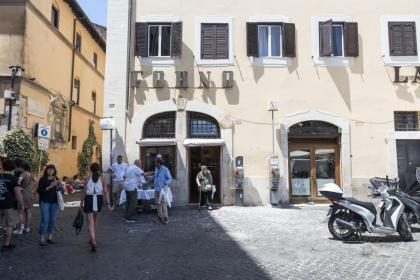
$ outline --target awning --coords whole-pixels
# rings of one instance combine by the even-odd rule
[[[184,142],[184,146],[188,147],[205,146],[223,146],[225,142],[223,139],[185,139]]]
[[[142,139],[136,143],[141,147],[160,146],[176,146],[176,139],[165,139],[152,138],[148,139]]]

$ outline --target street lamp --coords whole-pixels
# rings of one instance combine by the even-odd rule
[[[14,81],[16,76],[19,72],[20,70],[21,72],[26,71],[19,65],[11,65],[13,66],[9,66],[9,68],[11,71],[11,90],[7,91],[6,89],[5,94],[5,99],[8,99],[9,101],[8,121],[7,130],[10,131],[11,127],[12,112],[12,108],[13,102],[16,96],[15,97],[14,85]]]
[[[113,118],[114,117],[102,117],[104,118],[100,119],[100,126],[101,130],[105,131],[108,130],[110,131],[110,168],[112,165],[112,153],[113,135],[113,131],[115,128],[115,122]],[[112,176],[110,172],[110,192],[112,195],[112,189],[113,187]]]

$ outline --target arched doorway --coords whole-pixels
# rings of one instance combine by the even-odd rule
[[[289,191],[291,202],[294,203],[320,202],[325,200],[318,191],[325,183],[336,183],[340,184],[340,153],[339,149],[340,137],[340,132],[338,127],[330,123],[322,121],[304,121],[293,125],[289,129],[288,137],[289,149],[289,173],[290,187]]]

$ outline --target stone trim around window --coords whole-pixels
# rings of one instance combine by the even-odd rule
[[[347,67],[353,65],[354,61],[354,57],[320,57],[319,52],[320,54],[319,41],[319,23],[330,20],[334,22],[352,22],[352,16],[315,16],[311,18],[312,40],[312,58],[313,62],[316,66],[331,67]]]
[[[408,15],[383,15],[380,20],[382,53],[382,58],[385,65],[390,66],[418,66],[420,63],[420,56],[390,56],[389,41],[388,22],[415,22],[416,26],[417,52],[418,55],[420,52],[420,16]]]

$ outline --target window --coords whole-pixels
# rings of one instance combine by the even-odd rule
[[[65,143],[64,134],[64,112],[60,110],[58,110],[54,113],[53,132],[54,130],[53,138],[53,142],[57,144],[61,143]]]
[[[96,93],[94,90],[92,93],[93,109],[93,113],[96,114],[96,104],[97,98]]]
[[[77,149],[77,136],[72,136],[72,140],[71,145],[72,145],[72,149],[75,150]]]
[[[259,57],[281,57],[281,48],[282,44],[281,39],[281,25],[258,25],[258,43]]]
[[[155,163],[156,155],[158,154],[162,155],[162,158],[165,166],[169,169],[171,174],[173,178],[176,178],[176,146],[161,146],[159,147],[141,147],[141,158],[143,162],[143,169],[146,171],[154,171],[155,167]]]
[[[390,56],[417,56],[417,49],[416,26],[416,22],[388,22],[389,49]]]
[[[210,116],[203,114],[195,112],[188,112],[188,138],[220,138],[220,131],[218,123],[215,119]]]
[[[95,69],[97,69],[97,65],[98,61],[97,53],[95,51],[93,54],[93,62]]]
[[[149,25],[149,56],[154,57],[170,57],[170,49],[171,25]]]
[[[201,59],[229,59],[229,25],[225,23],[201,23]]]
[[[419,122],[420,116],[419,112],[415,111],[396,111],[398,112],[394,112],[394,121],[395,131],[419,131]]]
[[[82,40],[81,36],[78,32],[76,35],[75,44],[75,50],[79,52],[81,52],[81,48]]]
[[[341,24],[333,24],[332,27],[332,56],[342,56],[345,54],[344,53],[343,46],[344,48],[343,39],[343,25]]]
[[[75,78],[73,82],[73,101],[77,104],[79,105],[80,101],[80,80],[76,78]]]
[[[176,112],[164,112],[166,113],[161,113],[153,116],[146,120],[143,130],[143,138],[175,138],[175,126]]]
[[[59,28],[59,12],[57,8],[53,6],[52,5],[51,16],[51,23],[54,27]]]

